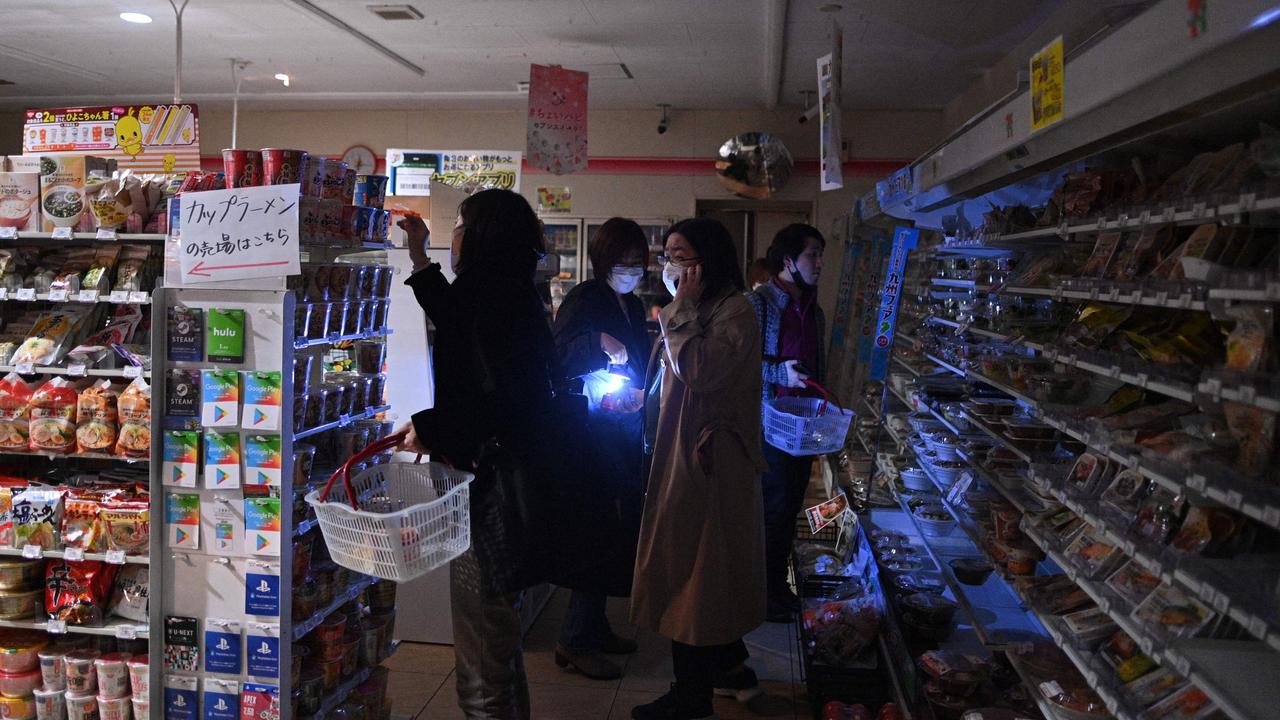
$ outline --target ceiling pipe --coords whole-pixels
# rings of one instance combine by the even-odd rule
[[[777,109],[783,78],[786,47],[786,20],[789,4],[788,0],[766,0],[766,42],[764,84],[764,103],[767,110]]]
[[[241,84],[244,78],[241,73],[251,62],[233,58],[230,60],[231,66],[231,71],[234,89],[232,112],[231,148],[239,148],[237,141],[238,133],[238,105],[239,101]]]
[[[189,0],[182,0],[180,5],[174,0],[168,0],[175,13],[176,20],[175,69],[173,103],[182,103],[182,93],[181,88],[182,82],[183,39],[182,16]]]
[[[426,76],[426,70],[339,18],[308,0],[289,0],[297,7],[359,40],[363,43],[394,62],[420,76]]]

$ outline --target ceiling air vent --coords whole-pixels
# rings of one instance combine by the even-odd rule
[[[390,21],[409,20],[420,20],[424,19],[423,13],[411,5],[403,4],[376,4],[367,6],[370,11],[384,20]]]

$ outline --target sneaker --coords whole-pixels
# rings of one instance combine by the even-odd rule
[[[633,640],[623,638],[615,634],[610,633],[603,643],[602,652],[606,654],[616,654],[621,655],[634,653],[638,651],[638,644]]]
[[[575,652],[567,649],[557,643],[554,654],[554,661],[557,666],[563,669],[567,669],[571,666],[589,678],[597,680],[614,680],[622,677],[622,669],[599,652]]]
[[[669,692],[651,703],[634,707],[631,712],[632,720],[716,720],[709,697],[701,702],[691,700],[681,695],[673,684]]]
[[[743,665],[727,675],[715,679],[714,695],[721,697],[730,697],[745,704],[763,693],[758,678],[754,671],[749,667]]]

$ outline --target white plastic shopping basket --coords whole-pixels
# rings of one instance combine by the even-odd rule
[[[783,397],[766,400],[763,407],[763,422],[765,439],[769,444],[794,456],[821,455],[840,451],[848,434],[854,414],[851,410],[840,408],[833,403],[827,390],[813,380],[806,380],[805,384],[821,392],[823,398]]]

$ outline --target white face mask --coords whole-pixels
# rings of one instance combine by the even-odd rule
[[[677,291],[677,283],[680,272],[680,268],[673,264],[667,263],[663,269],[663,281],[666,288],[670,294],[674,297]]]
[[[644,268],[636,266],[617,266],[611,272],[607,280],[608,285],[618,294],[623,295],[633,292],[639,284],[644,275]]]

